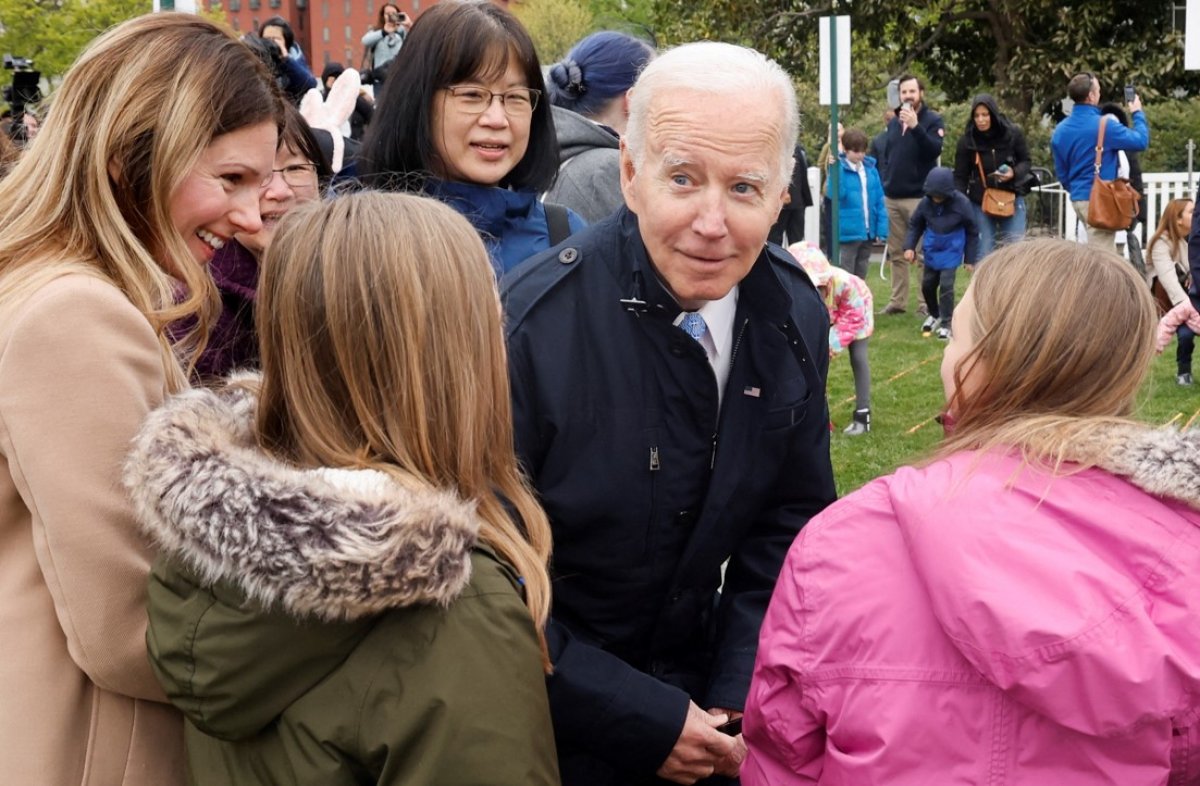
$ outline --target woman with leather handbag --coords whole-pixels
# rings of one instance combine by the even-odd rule
[[[972,101],[971,116],[957,146],[954,171],[956,188],[966,194],[974,207],[976,222],[980,230],[980,257],[990,253],[995,247],[1020,240],[1025,235],[1026,217],[1024,194],[1028,193],[1031,180],[1031,161],[1023,132],[1000,112],[994,98],[987,94],[979,94]]]
[[[1148,244],[1150,262],[1149,279],[1152,292],[1162,314],[1186,300],[1192,288],[1187,249],[1187,241],[1194,210],[1194,201],[1187,198],[1178,198],[1170,201],[1163,213],[1158,227]],[[1178,342],[1176,353],[1178,385],[1192,385],[1191,368],[1195,333],[1184,324],[1177,330]]]

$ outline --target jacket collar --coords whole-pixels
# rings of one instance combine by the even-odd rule
[[[141,527],[164,552],[193,568],[204,582],[230,581],[263,605],[325,620],[357,619],[392,608],[420,604],[448,605],[467,586],[471,554],[480,524],[474,504],[448,490],[402,486],[388,474],[373,470],[297,467],[268,455],[257,446],[253,432],[259,377],[243,373],[219,391],[197,389],[179,395],[149,416],[136,438],[125,466],[124,481]]]
[[[516,191],[506,188],[440,180],[435,178],[427,178],[423,188],[427,193],[451,205],[472,223],[476,230],[497,237],[502,237],[507,226],[515,221],[523,221],[528,217],[537,201],[537,193],[530,191]]]

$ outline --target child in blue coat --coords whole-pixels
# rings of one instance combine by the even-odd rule
[[[946,167],[935,167],[927,176],[924,186],[925,197],[919,204],[910,221],[908,234],[904,244],[904,258],[910,262],[914,260],[916,246],[924,234],[924,270],[922,289],[929,315],[922,326],[922,333],[927,336],[936,331],[938,339],[947,340],[951,337],[951,323],[954,306],[956,269],[965,261],[970,270],[978,258],[979,236],[972,204],[964,194],[956,190],[952,170]]]
[[[866,279],[872,242],[886,240],[888,232],[888,221],[881,182],[875,159],[866,154],[869,141],[865,133],[855,127],[844,131],[841,142],[844,153],[840,155],[837,163],[830,166],[840,166],[840,177],[838,198],[839,212],[839,267],[862,279]],[[827,179],[826,193],[832,200],[832,177]]]

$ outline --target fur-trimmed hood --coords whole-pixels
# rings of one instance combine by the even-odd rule
[[[123,474],[140,525],[164,553],[194,571],[205,585],[227,580],[266,607],[327,621],[358,619],[412,604],[450,604],[470,579],[470,556],[480,525],[474,505],[445,490],[410,490],[378,470],[301,469],[267,455],[255,443],[252,432],[257,402],[258,376],[242,373],[219,391],[196,389],[178,396],[150,415],[136,437]]]
[[[1116,438],[1110,441],[1112,445],[1098,462],[1098,466],[1125,479],[1153,495],[1183,502],[1196,509],[1200,509],[1200,431],[1179,431],[1172,428],[1153,429],[1130,426],[1117,428]]]

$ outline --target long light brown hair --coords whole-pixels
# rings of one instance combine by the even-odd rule
[[[379,469],[403,483],[449,488],[477,502],[482,522],[480,537],[518,570],[524,581],[526,600],[540,636],[551,605],[547,566],[551,542],[549,522],[519,470],[514,451],[509,382],[500,308],[488,255],[472,226],[450,207],[419,196],[365,192],[298,206],[285,216],[263,262],[257,303],[263,373],[256,429],[262,447],[301,465]]]
[[[95,40],[74,64],[50,102],[50,110],[38,137],[0,184],[0,300],[18,299],[69,269],[99,276],[118,287],[157,329],[171,386],[183,386],[185,378],[174,357],[168,324],[195,315],[197,328],[181,343],[197,352],[218,303],[208,270],[193,258],[169,216],[170,199],[214,137],[267,121],[281,122],[281,106],[277,88],[263,64],[226,29],[193,14],[164,13],[142,16],[119,25]]]
[[[1150,240],[1147,247],[1147,253],[1152,255],[1155,244],[1164,240],[1170,244],[1170,256],[1175,259],[1182,243],[1186,243],[1187,238],[1190,228],[1180,228],[1179,220],[1187,205],[1194,201],[1189,198],[1177,198],[1168,202],[1156,230]]]
[[[935,454],[940,457],[962,450],[984,451],[999,447],[1018,450],[1026,461],[1057,469],[1065,460],[1091,466],[1105,447],[1091,440],[1092,433],[1117,433],[1100,425],[1130,424],[1138,393],[1154,356],[1155,306],[1146,284],[1126,261],[1112,253],[1061,240],[1040,239],[1010,245],[997,250],[980,265],[969,288],[974,311],[969,327],[975,344],[953,370],[956,392],[948,405],[957,418],[956,429]],[[967,376],[973,375],[970,396],[960,394]]]

